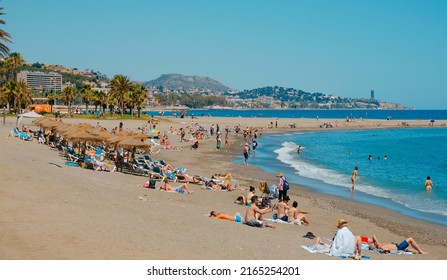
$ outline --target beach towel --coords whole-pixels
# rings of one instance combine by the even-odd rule
[[[331,246],[328,244],[316,244],[312,246],[308,246],[302,245],[301,247],[307,251],[311,253],[321,253],[330,256],[334,256],[330,254],[330,250]],[[340,256],[337,257],[344,259],[347,258],[352,258],[355,256],[348,254],[344,254]],[[361,258],[364,259],[370,259],[370,257],[365,255],[362,255]]]
[[[293,225],[299,225],[303,224],[300,222],[302,221],[296,220],[292,222],[286,222],[280,219],[274,219],[266,218],[263,220],[269,221],[275,223],[287,224],[291,225],[295,224]]]

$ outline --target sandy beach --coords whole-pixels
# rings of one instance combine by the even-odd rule
[[[278,182],[275,175],[266,173],[252,166],[232,162],[236,156],[242,156],[243,137],[231,134],[229,146],[216,151],[214,137],[202,140],[199,149],[190,151],[191,142],[179,142],[179,135],[168,134],[172,145],[182,147],[182,151],[172,150],[162,150],[152,158],[165,161],[176,167],[184,167],[187,174],[208,177],[216,173],[231,173],[242,189],[234,191],[215,191],[201,189],[201,185],[189,184],[194,193],[190,195],[182,195],[143,188],[147,177],[114,172],[94,171],[66,165],[67,160],[56,151],[35,141],[24,141],[8,136],[15,122],[15,118],[7,118],[6,125],[0,124],[0,240],[0,260],[138,260],[143,259],[234,260],[253,259],[321,260],[339,259],[322,254],[312,254],[300,247],[304,245],[313,245],[314,241],[301,237],[310,231],[319,236],[332,237],[336,231],[337,219],[344,218],[355,235],[375,235],[384,242],[399,242],[409,236],[413,237],[428,254],[424,255],[385,255],[368,251],[363,252],[374,260],[447,260],[447,228],[406,217],[385,209],[312,192],[302,186],[293,185],[290,192],[291,201],[298,200],[300,208],[308,210],[309,226],[276,224],[276,229],[258,229],[228,221],[209,218],[207,213],[214,211],[244,215],[247,208],[233,203],[238,196],[246,195],[249,185],[255,186],[259,196],[258,183],[260,179],[267,180],[270,184]],[[401,121],[380,121],[376,120],[345,122],[341,120],[279,119],[277,128],[267,129],[268,125],[276,120],[264,118],[230,118],[200,117],[194,119],[162,118],[156,128],[164,132],[171,127],[178,129],[197,122],[209,126],[219,123],[222,131],[226,125],[258,128],[262,134],[317,130],[321,130],[319,124],[334,123],[333,129],[363,129],[401,127]],[[119,120],[94,120],[62,119],[66,123],[98,123],[109,130],[119,125]],[[123,121],[125,128],[133,131],[147,123],[147,119]],[[411,127],[428,127],[428,121],[409,121]],[[23,123],[33,129],[32,119],[24,119]],[[437,127],[446,121],[436,121]],[[296,128],[288,127],[296,122]]]

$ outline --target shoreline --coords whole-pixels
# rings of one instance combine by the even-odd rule
[[[313,244],[312,240],[301,237],[310,230],[317,236],[329,237],[334,234],[336,221],[342,217],[348,220],[350,229],[357,235],[376,235],[385,242],[394,242],[411,236],[430,254],[426,255],[388,255],[366,252],[373,259],[421,260],[444,259],[447,254],[447,231],[445,227],[406,217],[390,210],[313,192],[294,183],[290,191],[292,201],[297,199],[301,208],[309,211],[310,226],[277,225],[276,230],[251,228],[243,225],[208,218],[206,214],[213,210],[230,213],[245,213],[246,208],[233,203],[237,196],[246,194],[246,190],[227,192],[203,190],[197,185],[189,184],[195,193],[191,195],[179,195],[141,188],[147,178],[119,173],[96,172],[64,165],[65,160],[46,146],[6,137],[16,120],[9,119],[7,127],[0,125],[1,143],[0,150],[7,160],[0,164],[0,172],[5,183],[0,189],[0,204],[1,244],[4,249],[0,255],[0,259],[238,259],[276,259],[329,260],[335,258],[320,254],[310,254],[299,246]],[[208,177],[215,173],[230,172],[245,190],[252,184],[259,195],[258,183],[261,178],[276,183],[276,175],[267,173],[254,166],[245,166],[233,162],[242,152],[242,135],[230,137],[231,146],[216,150],[214,137],[202,141],[198,150],[189,150],[190,142],[180,143],[177,136],[171,135],[173,145],[182,147],[183,151],[163,150],[153,158],[162,159],[176,167],[185,167],[190,175],[198,174]],[[226,124],[264,128],[270,119],[199,117],[199,119],[162,119],[156,128],[162,131],[168,130],[170,126],[177,128],[186,126],[193,122],[208,125],[219,123],[222,131]],[[291,121],[298,122],[295,131],[320,130],[316,120],[281,119],[278,129],[262,129],[262,133],[282,133],[292,131],[287,125]],[[99,123],[108,129],[118,125],[119,120],[92,120],[62,119],[68,123]],[[373,129],[372,121],[354,122],[348,129],[353,129],[361,125],[360,129]],[[124,127],[134,129],[144,124],[143,120],[124,120]],[[267,241],[274,250],[259,251],[260,238]],[[397,127],[398,121],[391,121],[388,127]],[[421,122],[420,127],[427,126]]]
[[[399,235],[405,235],[408,231],[412,232],[414,239],[426,242],[431,242],[436,245],[441,246],[447,246],[447,226],[402,214],[396,211],[377,205],[356,201],[350,201],[342,197],[334,195],[321,193],[313,190],[309,187],[305,185],[290,182],[292,187],[287,193],[292,197],[305,197],[314,201],[320,207],[326,210],[338,212],[352,216],[360,217],[366,219],[380,227],[386,228]],[[268,172],[263,170],[256,166],[250,165],[257,170],[256,174],[263,174],[262,178],[268,178],[269,182],[273,182],[276,184],[277,179],[274,172]],[[235,162],[241,155],[237,153],[239,151],[235,149],[232,151],[234,154],[230,162],[238,166]],[[268,132],[274,135],[291,132],[285,131],[278,132]],[[314,132],[315,130],[310,129],[308,130],[300,130],[300,132]],[[427,227],[432,227],[433,232],[427,233]],[[243,146],[243,141],[241,138],[239,145]],[[393,127],[383,129],[394,129]]]

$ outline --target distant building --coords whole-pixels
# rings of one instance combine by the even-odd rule
[[[371,99],[375,99],[375,94],[374,90],[371,90],[371,94],[370,92],[371,95]]]
[[[22,71],[17,74],[17,81],[25,81],[28,85],[28,89],[35,91],[46,91],[44,90],[51,91],[49,90],[62,91],[62,75],[52,72],[48,73],[40,72],[36,72]]]

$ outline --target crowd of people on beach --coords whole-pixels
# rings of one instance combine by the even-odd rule
[[[79,166],[85,167],[92,166],[94,170],[98,162],[102,162],[104,167],[99,170],[114,171],[123,171],[126,167],[134,173],[141,172],[151,178],[144,186],[150,188],[155,188],[155,180],[160,180],[159,190],[181,194],[190,194],[194,193],[189,183],[200,185],[203,190],[230,191],[243,191],[231,173],[212,174],[209,178],[198,175],[188,175],[183,168],[176,168],[162,160],[154,160],[149,149],[139,154],[136,147],[127,149],[105,142],[88,145],[87,141],[75,143],[71,147],[68,140],[59,134],[56,129],[50,129],[34,131],[22,126],[21,132],[32,133],[42,143],[60,151],[62,155]],[[260,188],[261,194],[257,196],[255,187],[250,186],[246,195],[238,196],[235,202],[246,207],[244,215],[211,211],[208,217],[232,221],[252,227],[265,228],[277,228],[273,223],[279,224],[283,223],[310,226],[308,212],[298,208],[299,203],[296,199],[289,206],[290,199],[288,192],[290,185],[282,172],[277,173],[278,182],[269,187],[265,181],[260,181]],[[371,238],[362,235],[354,236],[347,226],[348,222],[341,218],[337,224],[337,232],[330,244],[326,244],[321,237],[315,235],[309,231],[304,237],[316,240],[313,249],[323,248],[331,256],[350,256],[355,259],[360,259],[362,250],[369,250],[384,253],[390,253],[407,252],[425,254],[413,238],[409,237],[397,244],[380,242],[374,234]],[[257,129],[250,127],[243,129],[238,125],[231,128],[227,125],[222,131],[219,124],[213,125],[208,129],[197,122],[193,122],[189,125],[176,129],[171,126],[165,133],[158,132],[155,138],[159,143],[152,141],[152,147],[157,145],[166,149],[182,151],[180,147],[173,146],[169,134],[178,136],[180,142],[193,142],[190,148],[199,149],[199,141],[212,137],[216,137],[216,150],[221,150],[222,132],[225,133],[225,146],[229,145],[229,134],[233,133],[237,138],[242,129],[243,147],[244,165],[248,165],[249,155],[254,155],[261,135]],[[138,132],[144,134],[156,128],[156,122],[152,119],[148,124],[138,128]],[[354,191],[358,170],[356,166],[351,176],[351,191]],[[119,125],[112,129],[111,134],[116,135],[125,129],[121,121]],[[432,189],[432,180],[428,176],[425,184],[428,192]],[[269,123],[268,127],[277,127],[277,121]],[[96,129],[107,131],[97,123]],[[302,147],[298,146],[296,153],[300,154]],[[266,214],[273,214],[271,219],[265,218]],[[116,168],[104,168],[113,164]],[[173,182],[179,184],[173,187]],[[73,161],[77,157],[78,161]]]

